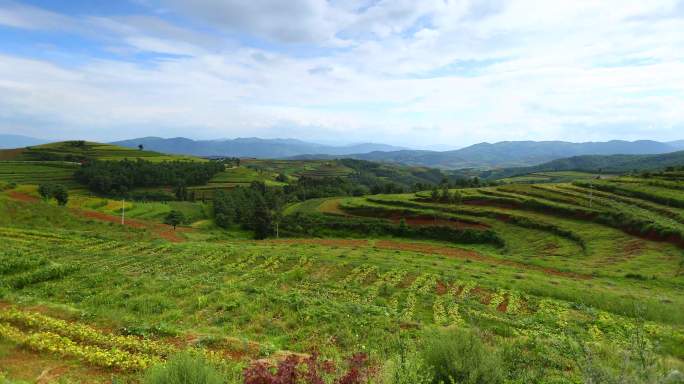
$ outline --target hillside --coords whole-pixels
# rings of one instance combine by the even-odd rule
[[[656,154],[672,152],[679,149],[676,144],[670,144],[651,141],[636,141],[632,142],[615,140],[607,142],[597,142],[575,143],[556,141],[509,141],[494,143],[481,143],[457,150],[440,152],[436,151],[414,150],[406,150],[386,152],[356,153],[347,157],[360,159],[448,169],[477,168],[483,169],[492,168],[528,166],[535,165],[561,158],[584,155],[641,154]],[[314,154],[299,158],[318,158]],[[326,158],[331,156],[320,156]]]
[[[364,359],[374,372],[391,373],[402,358],[413,364],[438,341],[479,349],[478,366],[492,360],[507,382],[586,382],[585,362],[620,372],[622,368],[659,375],[684,367],[684,317],[681,290],[684,225],[681,171],[658,173],[648,178],[630,177],[556,184],[485,187],[404,193],[293,199],[276,215],[278,227],[267,226],[267,240],[252,240],[252,228],[240,224],[251,202],[243,199],[229,224],[219,228],[215,201],[130,201],[93,195],[87,190],[71,189],[67,206],[40,199],[34,185],[50,177],[63,177],[36,163],[6,161],[10,167],[20,163],[29,166],[13,186],[0,181],[0,295],[0,374],[27,382],[58,365],[61,382],[134,382],[141,382],[149,368],[185,351],[208,360],[234,384],[243,383],[243,368],[315,352],[338,368],[329,375],[340,375],[352,355]],[[441,180],[442,171],[346,159],[335,161],[246,160],[216,175],[216,179],[247,186],[257,179],[273,186],[289,182],[297,193],[297,179],[322,180],[331,175],[360,186],[355,180]],[[283,194],[254,185],[232,191],[251,193],[259,205]],[[161,222],[173,211],[183,212],[185,219],[177,230]],[[644,369],[633,357],[641,353],[659,364]],[[233,203],[249,195],[234,193],[221,203]],[[347,182],[334,180],[330,188]],[[271,180],[282,174],[285,181]],[[127,221],[121,224],[122,208]]]
[[[200,161],[206,161],[198,158],[189,156],[169,155],[153,151],[133,149],[114,145],[82,141],[78,140],[76,141],[68,141],[4,150],[0,150],[0,161],[4,160],[21,161],[67,161],[76,162],[89,159],[94,160],[112,160],[135,159],[139,158],[155,162],[175,160]]]
[[[684,166],[684,151],[679,151],[670,153],[654,155],[618,155],[600,156],[596,155],[578,156],[555,160],[540,165],[528,167],[510,168],[506,169],[482,172],[479,176],[488,179],[500,179],[515,176],[541,172],[574,171],[586,172],[623,173],[634,171],[645,171],[660,170],[670,167]]]
[[[112,144],[136,149],[141,144],[147,149],[167,153],[211,157],[209,156],[226,157],[250,157],[268,159],[285,158],[304,154],[315,153],[338,156],[356,153],[362,153],[374,151],[389,151],[401,149],[397,147],[383,144],[365,143],[342,146],[331,146],[318,144],[292,139],[275,139],[243,138],[220,140],[193,140],[181,137],[175,138],[146,137],[114,142]]]

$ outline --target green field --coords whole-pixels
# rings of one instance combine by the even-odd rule
[[[447,202],[429,192],[322,198],[290,203],[284,210],[280,239],[248,240],[249,232],[236,228],[222,230],[213,225],[211,202],[125,202],[126,215],[135,225],[119,225],[122,200],[94,196],[84,190],[73,190],[67,208],[37,199],[35,184],[42,180],[59,181],[58,163],[3,162],[0,201],[0,375],[29,382],[58,365],[61,382],[141,382],[146,370],[183,350],[204,357],[237,384],[241,370],[260,359],[275,361],[285,356],[315,352],[341,366],[352,353],[366,353],[373,372],[372,383],[394,383],[385,379],[408,349],[413,360],[429,349],[431,332],[467,332],[474,335],[501,374],[485,383],[585,383],[627,377],[635,383],[650,383],[675,369],[684,370],[684,207],[684,182],[671,173],[647,177],[628,176],[597,180],[578,173],[573,183],[511,184],[448,191],[459,196]],[[292,179],[330,168],[325,162],[249,162],[216,175],[206,188],[245,185],[256,180],[267,181],[281,173]],[[160,223],[171,210],[183,211],[188,221],[176,232]]]
[[[196,157],[180,155],[170,155],[162,154],[157,152],[133,149],[107,144],[91,142],[71,141],[65,141],[18,149],[8,150],[0,150],[0,160],[31,161],[57,161],[61,160],[72,161],[78,161],[78,159],[117,160],[129,159],[132,160],[139,158],[155,162],[180,160],[187,161],[207,161]]]

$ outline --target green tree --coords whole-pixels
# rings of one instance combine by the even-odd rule
[[[405,218],[402,217],[399,222],[399,230],[401,234],[406,234],[408,231],[408,226],[406,221]]]
[[[185,220],[185,218],[182,212],[174,210],[170,211],[165,218],[164,222],[169,225],[172,225],[174,229]]]
[[[53,184],[45,183],[41,183],[38,188],[38,191],[40,195],[44,200],[48,200],[52,198],[53,194],[53,189],[54,185]]]
[[[53,195],[59,205],[64,206],[68,203],[69,195],[68,197],[68,192],[67,188],[63,185],[59,184],[57,184],[53,186],[52,196]]]
[[[281,173],[279,173],[276,177],[275,179],[276,181],[285,183],[288,182],[288,178],[285,174]]]
[[[437,187],[435,186],[432,191],[431,194],[431,199],[434,203],[435,202],[439,201],[439,191]]]
[[[255,234],[255,239],[264,239],[270,235],[272,226],[272,218],[271,213],[263,198],[258,198],[256,201],[253,221]]]
[[[45,201],[55,198],[59,205],[66,205],[68,201],[68,191],[66,187],[61,184],[44,183],[39,185],[38,190],[39,194]]]
[[[185,183],[182,180],[177,183],[175,188],[174,189],[174,193],[176,197],[177,200],[184,201],[188,199],[188,193],[187,188]]]

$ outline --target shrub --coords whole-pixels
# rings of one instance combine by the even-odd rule
[[[436,384],[445,383],[474,384],[483,384],[502,383],[503,377],[502,362],[498,354],[488,350],[477,335],[471,332],[459,329],[433,330],[426,337],[422,356],[434,375],[432,382]]]
[[[220,384],[225,383],[219,372],[203,359],[199,357],[192,356],[186,353],[181,353],[168,360],[166,363],[155,366],[149,370],[144,379],[144,384]]]

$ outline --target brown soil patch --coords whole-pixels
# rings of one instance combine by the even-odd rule
[[[507,312],[509,300],[508,296],[497,306],[496,310],[500,312],[505,313]]]
[[[182,242],[186,239],[178,234],[182,232],[190,232],[194,229],[185,227],[178,227],[174,230],[172,226],[164,224],[132,219],[125,219],[124,224],[125,226],[139,229],[148,229],[158,236],[172,242]],[[96,211],[73,209],[72,211],[81,216],[91,219],[119,224],[121,223],[121,217],[117,215],[112,215]]]
[[[16,191],[9,191],[8,194],[9,197],[15,200],[27,202],[35,202],[39,200],[37,197],[24,193]]]
[[[438,281],[436,287],[436,293],[439,295],[443,295],[447,293],[448,292],[448,288],[443,281]]]
[[[632,256],[640,254],[642,252],[646,245],[644,241],[640,239],[633,239],[626,242],[623,247],[623,251],[625,255]]]
[[[22,148],[16,148],[18,149],[14,149],[0,150],[0,160],[13,160],[23,153],[24,149]]]

